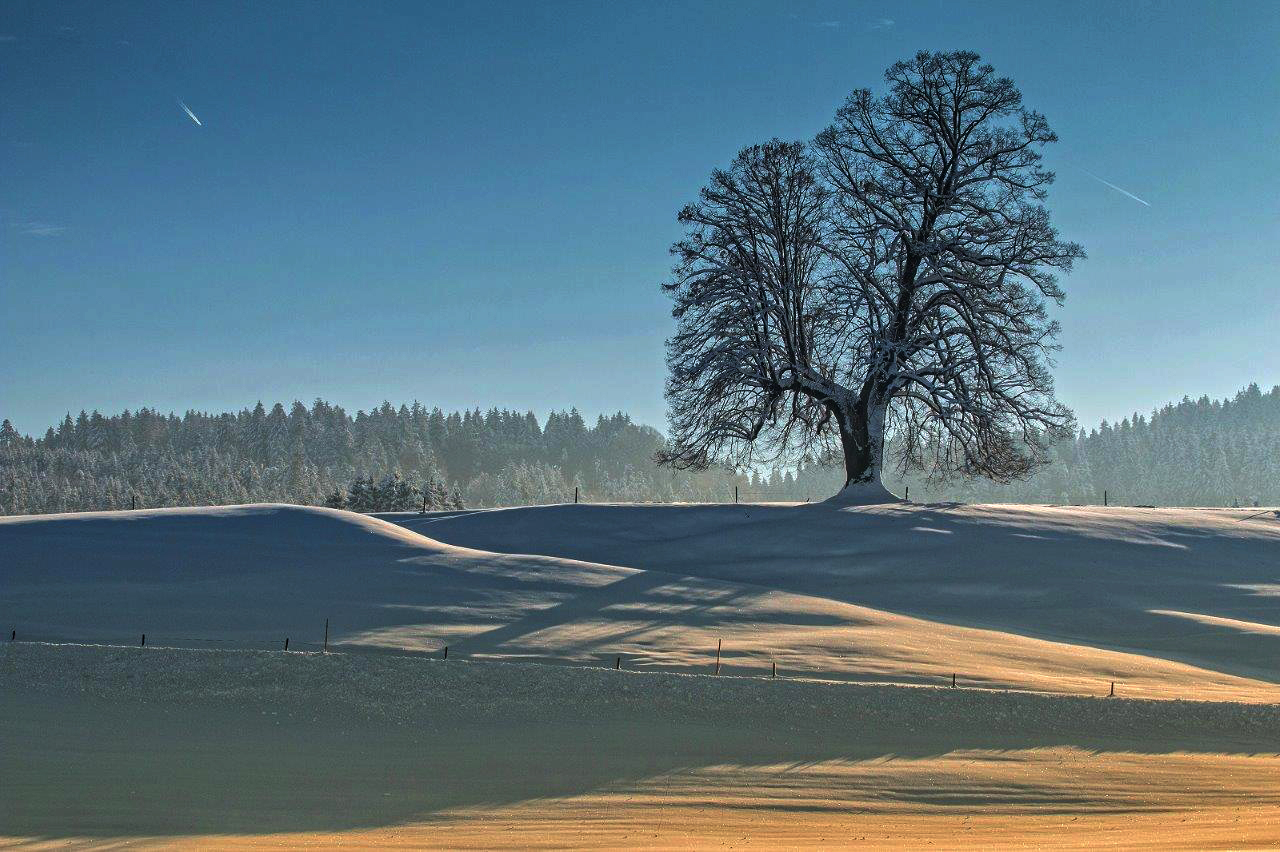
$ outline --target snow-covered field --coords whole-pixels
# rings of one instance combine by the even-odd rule
[[[960,842],[1277,845],[1280,837],[1280,519],[1273,511],[892,505],[875,506],[560,506],[376,519],[337,511],[274,505],[0,518],[0,626],[19,633],[0,658],[5,791],[0,792],[0,837],[201,840],[209,845],[389,842],[450,846],[791,844]],[[317,650],[328,618],[333,654],[279,653],[286,636],[297,651]],[[721,677],[713,676],[717,641],[723,643]]]
[[[1280,716],[1277,705],[1088,698],[997,691],[661,673],[388,656],[15,644],[1,648],[0,749],[6,766],[0,825],[10,838],[216,847],[387,844],[457,848],[614,846],[834,846],[860,839],[880,845],[995,843],[1052,845],[1273,846],[1280,841],[1280,757],[1275,755]]]
[[[558,506],[485,512],[439,521],[400,516],[397,521],[445,543],[510,553],[536,553],[760,587],[924,619],[933,637],[958,635],[937,625],[965,625],[1071,644],[1073,656],[1088,648],[1115,649],[1151,659],[1175,661],[1273,684],[1280,679],[1280,516],[1276,510],[1164,509],[998,505],[890,505],[834,509],[818,504],[702,507]],[[1090,669],[1104,675],[1123,661],[1090,656]],[[990,646],[997,639],[964,634],[962,639]],[[983,665],[977,660],[967,673],[981,680]],[[928,656],[956,656],[943,644]],[[1000,655],[1021,657],[1025,644]],[[1048,680],[1036,680],[1037,688],[1054,688]]]
[[[0,618],[23,639],[130,644],[147,634],[149,644],[218,648],[232,647],[318,649],[329,618],[331,647],[353,650],[409,650],[484,658],[613,665],[619,656],[625,668],[709,671],[721,642],[723,672],[795,675],[936,684],[956,674],[962,684],[1086,694],[1105,693],[1113,680],[1123,696],[1280,701],[1280,521],[1273,511],[1245,520],[1253,511],[894,505],[837,510],[822,506],[555,506],[381,519],[326,509],[258,506],[0,518],[0,553],[4,554]]]

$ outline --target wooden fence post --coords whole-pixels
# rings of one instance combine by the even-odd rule
[[[574,503],[577,504],[579,503],[579,487],[575,486],[574,493]]]
[[[141,636],[140,647],[145,647],[145,641],[146,639],[145,634],[144,632]]]
[[[289,649],[289,637],[286,637],[284,644],[284,651],[288,651]]]
[[[956,687],[956,675],[954,672],[952,678],[951,683],[951,687],[954,688]]]
[[[448,646],[446,645],[443,650],[443,659],[447,660],[448,656]]]
[[[323,652],[327,653],[328,647],[329,625],[329,619],[325,618],[325,624],[324,635]]]
[[[718,639],[717,644],[715,668],[715,673],[719,675],[721,663],[721,657],[722,639]]]
[[[736,505],[739,501],[739,487],[735,484],[734,491],[734,502]]]
[[[615,670],[620,670],[620,656],[615,657]]]

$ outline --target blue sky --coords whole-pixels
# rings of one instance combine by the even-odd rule
[[[659,284],[668,270],[677,209],[742,145],[773,137],[808,138],[824,127],[851,88],[880,85],[884,67],[921,49],[974,49],[1012,78],[1062,137],[1046,157],[1059,176],[1049,202],[1062,235],[1083,243],[1090,257],[1067,279],[1058,393],[1087,426],[1190,394],[1228,395],[1249,382],[1280,383],[1275,257],[1280,228],[1280,4],[768,3],[383,3],[0,3],[0,414],[32,433],[81,408],[231,409],[263,401],[325,398],[352,408],[417,399],[447,408],[496,405],[538,411],[575,405],[588,414],[621,409],[663,427],[663,341],[673,326]],[[1083,168],[1149,201],[1149,208],[1096,181]]]

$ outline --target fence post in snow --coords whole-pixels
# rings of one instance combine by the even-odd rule
[[[448,656],[448,646],[446,645],[443,650],[443,659],[447,660]]]
[[[775,678],[777,677],[776,661],[772,661],[772,677]]]
[[[1104,489],[1104,507],[1108,507],[1108,494],[1107,490]]]
[[[619,656],[615,658],[615,670],[620,670],[620,656]]]
[[[952,678],[951,683],[951,687],[954,688],[956,687],[956,675],[954,672]]]
[[[579,487],[575,486],[574,493],[574,502],[576,505],[579,501]]]
[[[736,505],[739,501],[739,487],[735,484],[734,491],[734,502]]]
[[[715,673],[719,674],[720,670],[721,660],[722,639],[717,639],[717,645],[715,667]]]
[[[328,646],[329,624],[329,619],[326,617],[325,622],[323,650],[327,654]]]
[[[289,649],[289,637],[286,637],[284,644],[284,651],[288,651]]]
[[[144,632],[141,636],[140,647],[145,647],[145,634]]]

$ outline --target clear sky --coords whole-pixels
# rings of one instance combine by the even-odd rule
[[[33,434],[79,408],[233,409],[263,401],[324,398],[351,408],[418,399],[430,405],[626,411],[642,421],[665,426],[663,343],[673,324],[658,284],[669,269],[676,211],[740,146],[773,137],[811,138],[853,87],[880,86],[884,67],[921,49],[974,49],[1020,85],[1028,105],[1045,113],[1062,140],[1046,157],[1059,176],[1049,201],[1062,235],[1083,243],[1090,257],[1067,279],[1058,393],[1087,426],[1186,395],[1227,396],[1249,382],[1280,383],[1276,254],[1280,239],[1280,2],[1253,3],[646,3],[29,3],[0,0],[0,414]],[[1148,201],[1146,206],[1090,177],[1082,168]]]

